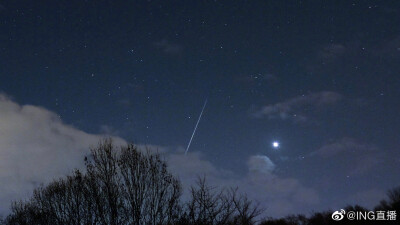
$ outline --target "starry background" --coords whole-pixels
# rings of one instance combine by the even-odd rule
[[[381,199],[385,191],[399,184],[400,172],[400,122],[398,118],[400,111],[400,3],[395,1],[179,1],[22,1],[0,1],[0,91],[22,105],[28,104],[42,107],[57,114],[63,122],[85,132],[110,134],[138,143],[186,148],[205,98],[208,102],[189,152],[200,152],[214,167],[231,171],[238,176],[244,176],[248,171],[244,159],[252,155],[266,155],[273,163],[275,176],[290,177],[315,191],[320,198],[314,209],[333,207],[358,200],[370,207]],[[273,141],[279,141],[280,146],[277,150],[271,146]],[[355,200],[350,196],[362,196]]]

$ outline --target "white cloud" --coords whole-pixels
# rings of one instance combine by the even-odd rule
[[[0,205],[0,213],[7,211],[10,205],[10,201],[30,196],[32,189],[42,183],[48,182],[55,178],[69,173],[75,168],[81,168],[83,165],[83,156],[89,152],[89,146],[93,146],[97,144],[101,136],[89,134],[63,123],[55,113],[40,107],[29,105],[20,105],[12,101],[5,94],[0,94]],[[122,139],[116,139],[117,142],[122,142]]]
[[[258,172],[269,173],[273,171],[275,167],[275,165],[267,156],[259,155],[254,155],[256,156],[251,156],[247,162],[247,164],[249,168],[250,171]]]

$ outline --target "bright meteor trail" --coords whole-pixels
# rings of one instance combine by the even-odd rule
[[[185,154],[186,155],[188,151],[190,146],[195,133],[201,118],[204,110],[206,106],[207,102],[208,99],[206,99],[200,114],[196,124],[194,130],[190,139],[188,145],[186,149]]]

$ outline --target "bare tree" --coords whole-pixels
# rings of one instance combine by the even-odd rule
[[[45,186],[41,186],[35,190],[30,200],[26,202],[21,201],[13,203],[12,212],[6,219],[6,224],[21,225],[117,225],[121,224],[132,225],[251,225],[256,223],[254,221],[261,211],[244,195],[239,195],[237,189],[217,189],[206,185],[206,178],[199,178],[196,186],[192,186],[190,190],[191,198],[186,204],[182,205],[180,199],[182,190],[179,180],[168,172],[166,163],[159,154],[153,154],[149,149],[141,150],[132,144],[116,148],[110,139],[105,139],[96,147],[91,149],[91,154],[85,157],[86,173],[76,170],[72,175],[56,180]]]
[[[231,188],[229,193],[230,199],[234,206],[236,213],[235,217],[233,219],[233,223],[231,224],[250,225],[255,223],[256,216],[257,218],[262,212],[262,211],[259,206],[259,204],[255,204],[247,198],[247,196],[243,194],[238,194],[238,189],[233,189]]]
[[[260,213],[258,206],[253,204],[245,195],[239,195],[236,189],[222,189],[218,191],[214,188],[207,185],[205,177],[202,178],[198,177],[197,186],[191,186],[191,198],[187,204],[186,209],[187,220],[188,224],[199,225],[226,225],[230,224],[243,225],[255,224],[254,220]]]
[[[389,199],[389,203],[392,210],[400,210],[400,187],[398,187],[391,190],[389,190],[387,194]]]
[[[16,201],[17,202],[13,202],[11,206],[12,214],[7,217],[5,223],[5,224],[14,225],[36,225],[47,224],[47,215],[42,214],[34,205],[28,202]]]
[[[388,200],[381,200],[378,206],[375,207],[375,210],[394,210],[399,211],[400,209],[400,187],[397,187],[392,189],[387,192],[387,196]]]
[[[54,181],[45,187],[41,187],[36,189],[30,202],[30,204],[35,206],[40,213],[44,215],[46,222],[41,222],[47,224],[92,224],[92,214],[89,200],[85,194],[86,178],[79,170],[76,170],[72,176],[68,176],[64,179],[61,179]]]
[[[181,189],[180,182],[167,171],[167,166],[165,162],[161,160],[159,154],[151,154],[149,150],[145,152],[138,151],[134,145],[129,145],[125,148],[123,148],[119,160],[122,187],[121,194],[124,200],[124,208],[127,214],[132,215],[129,219],[129,224],[134,224],[138,225],[145,224],[168,224],[173,222],[177,219],[179,207],[179,199],[181,195]]]
[[[111,139],[105,139],[97,147],[91,149],[91,155],[85,159],[87,169],[88,183],[88,193],[92,201],[95,217],[99,222],[99,224],[108,224],[112,225],[123,224],[124,220],[121,190],[121,179],[118,162],[120,154],[117,149],[113,144]]]
[[[150,151],[142,152],[133,145],[124,146],[118,149],[114,146],[111,139],[105,139],[96,147],[91,149],[91,154],[85,160],[87,172],[84,174],[77,170],[74,174],[63,179],[56,180],[47,185],[36,189],[31,199],[27,202],[15,202],[12,206],[12,213],[7,218],[7,224],[30,225],[38,224],[45,225],[63,225],[67,224],[80,225],[115,225],[119,224],[156,225],[172,224],[178,220],[180,206],[179,201],[181,194],[180,182],[168,172],[166,164],[157,153],[152,155]]]

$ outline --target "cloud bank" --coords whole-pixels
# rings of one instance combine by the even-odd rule
[[[89,147],[96,145],[103,136],[99,135],[89,134],[62,122],[56,114],[44,108],[30,105],[20,105],[2,94],[0,98],[0,215],[8,212],[11,201],[29,198],[34,188],[41,184],[71,173],[74,168],[83,168],[83,157],[89,153]],[[238,175],[233,172],[219,167],[208,160],[199,152],[190,152],[184,156],[182,148],[165,147],[154,145],[138,145],[141,149],[146,147],[161,153],[168,163],[170,171],[179,177],[185,190],[196,182],[198,176],[206,175],[209,185],[223,187],[239,187],[239,190],[248,194],[250,198],[259,201],[262,207],[266,208],[266,215],[273,216],[281,216],[295,212],[301,212],[309,206],[317,204],[319,200],[318,194],[312,189],[303,186],[297,179],[280,177],[274,173],[276,165],[266,155],[253,155],[242,163],[247,163],[248,171],[243,175]],[[119,144],[125,143],[123,139],[114,136],[114,143]],[[111,131],[102,127],[103,134]]]
[[[32,190],[40,184],[48,182],[53,179],[69,173],[75,168],[81,168],[83,165],[83,158],[89,151],[89,146],[93,146],[97,144],[101,137],[100,135],[92,135],[70,126],[63,123],[56,114],[46,109],[40,107],[29,105],[20,105],[14,102],[4,94],[0,94],[0,206],[0,213],[7,211],[12,200],[24,198],[30,195]],[[116,142],[122,142],[122,139],[116,138]]]
[[[238,187],[240,191],[246,193],[250,199],[258,202],[265,211],[264,215],[277,217],[282,216],[296,212],[308,213],[315,206],[319,203],[319,195],[314,189],[303,186],[300,181],[294,178],[286,178],[278,176],[274,173],[275,165],[266,155],[254,155],[249,157],[247,161],[248,172],[243,176],[235,175],[232,171],[228,171],[217,167],[205,159],[203,155],[197,152],[189,152],[186,156],[178,152],[168,154],[167,159],[170,170],[180,178],[183,184],[185,190],[189,185],[194,184],[198,175],[205,175],[210,185],[216,187]]]

